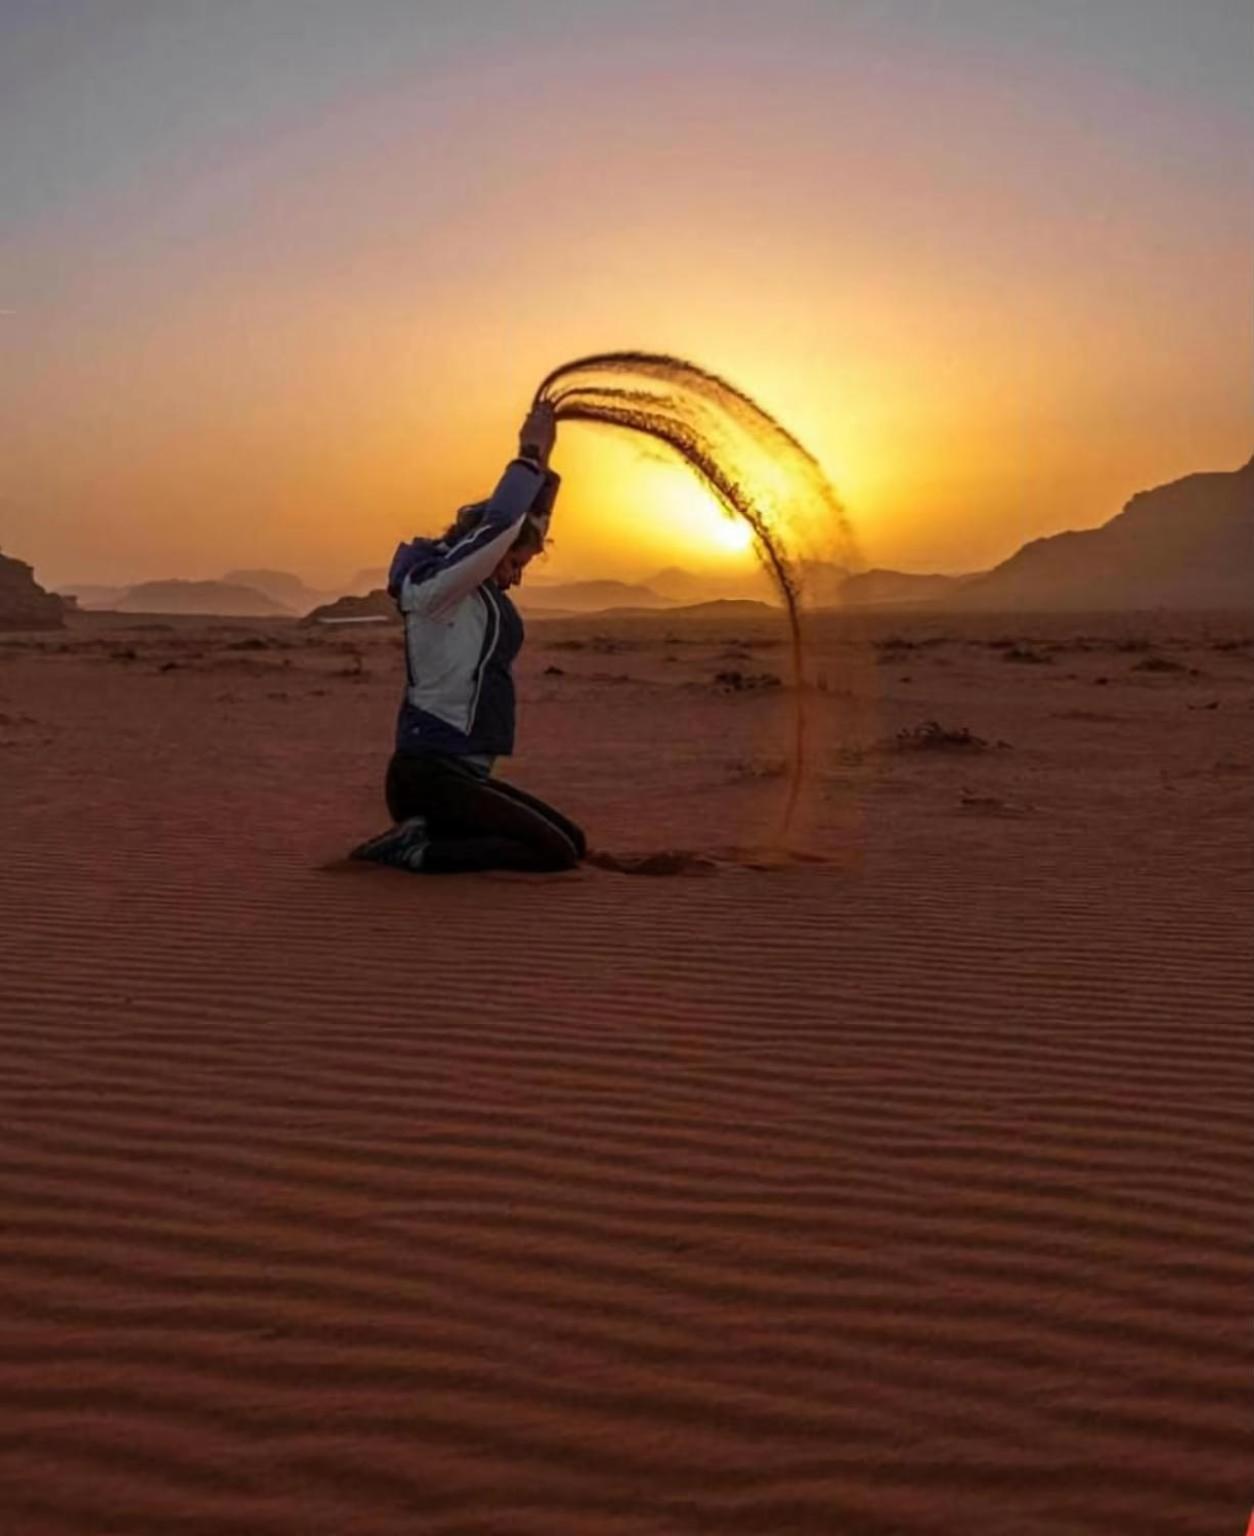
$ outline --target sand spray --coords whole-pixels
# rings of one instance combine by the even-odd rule
[[[670,447],[716,497],[730,517],[741,518],[751,528],[753,549],[783,603],[790,629],[793,695],[791,762],[780,839],[786,838],[795,816],[807,771],[810,740],[807,709],[808,678],[803,552],[811,548],[838,549],[843,557],[854,547],[845,512],[819,464],[801,443],[752,398],[726,380],[690,362],[664,354],[622,351],[583,356],[552,371],[536,391],[536,400],[552,403],[558,420],[602,423],[654,439]]]

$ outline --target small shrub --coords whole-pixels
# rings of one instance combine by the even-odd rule
[[[715,674],[714,682],[727,691],[749,691],[779,688],[782,680],[774,673],[748,674],[735,669],[721,671]]]
[[[550,642],[547,648],[551,650],[574,652],[586,650],[599,655],[609,655],[621,652],[640,649],[638,643],[630,640],[621,640],[603,635],[596,635],[587,640],[574,638]]]
[[[943,727],[939,722],[932,720],[913,727],[903,728],[897,732],[893,743],[897,751],[956,751],[975,752],[987,750],[989,743],[964,726],[956,729]]]
[[[771,780],[783,777],[788,770],[788,766],[783,760],[775,759],[754,760],[736,759],[728,764],[731,781],[735,783],[754,782],[764,780]]]
[[[1162,656],[1151,655],[1134,664],[1131,670],[1139,672],[1168,673],[1176,673],[1188,670],[1184,665]]]

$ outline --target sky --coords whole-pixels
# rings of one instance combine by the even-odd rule
[[[817,455],[847,507],[865,563],[913,570],[968,571],[996,563],[1029,538],[1106,521],[1136,491],[1200,469],[1233,469],[1251,456],[1254,7],[1242,0],[611,0],[6,0],[0,18],[0,546],[51,583],[215,576],[234,566],[277,566],[325,587],[386,563],[398,539],[439,530],[459,504],[487,493],[510,454],[531,392],[551,367],[581,354],[621,347],[678,352],[754,394]],[[666,564],[717,572],[745,564],[705,494],[656,453],[599,428],[566,425],[554,458],[565,479],[545,575],[641,577]]]

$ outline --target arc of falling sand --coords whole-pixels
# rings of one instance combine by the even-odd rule
[[[694,396],[717,419],[730,419],[771,461],[783,460],[819,508],[830,525],[825,531],[851,542],[844,511],[817,461],[792,434],[744,392],[720,376],[687,361],[666,354],[624,351],[588,355],[555,368],[540,384],[534,399],[552,404],[557,420],[579,420],[614,426],[661,441],[674,451],[730,514],[745,521],[752,531],[755,554],[783,600],[789,621],[794,695],[792,764],[780,836],[788,833],[798,804],[807,764],[804,596],[799,560],[788,548],[785,526],[764,502],[770,500],[720,460],[718,441],[691,419],[695,411],[685,405],[685,395]],[[650,379],[662,387],[660,395],[644,387],[594,382],[596,374]]]

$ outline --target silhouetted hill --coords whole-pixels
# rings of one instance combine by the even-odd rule
[[[853,574],[834,564],[812,561],[801,566],[808,604],[814,607],[935,604],[950,608],[1091,610],[1154,607],[1209,608],[1254,606],[1254,459],[1238,471],[1196,474],[1133,497],[1121,513],[1100,528],[1034,540],[991,571],[969,575],[918,574],[879,569]],[[663,612],[678,615],[744,606],[746,613],[774,605],[775,595],[763,572],[749,571],[714,577],[670,566],[642,585],[612,580],[527,584],[515,596],[530,615]],[[319,608],[314,616],[393,615],[393,606],[384,592]],[[383,586],[383,571],[358,573]]]
[[[128,588],[87,583],[63,584],[60,589],[63,593],[76,599],[79,607],[84,610],[110,610],[126,593]]]
[[[665,618],[690,618],[705,617],[729,620],[765,617],[779,617],[782,613],[781,606],[754,599],[719,598],[699,603],[677,606],[666,611]]]
[[[263,568],[233,570],[224,574],[221,580],[225,585],[246,587],[261,593],[287,609],[302,614],[328,599],[332,594],[311,589],[302,579],[291,573]]]
[[[388,571],[386,567],[361,569],[344,586],[343,591],[344,595],[364,596],[387,587]]]
[[[775,606],[755,600],[719,599],[688,605],[623,605],[577,611],[552,605],[547,601],[547,592],[558,589],[541,589],[531,595],[537,600],[526,608],[527,617],[531,619],[579,618],[592,616],[611,617],[651,616],[682,617],[752,618],[779,612]],[[348,595],[321,606],[307,615],[306,622],[329,623],[398,618],[396,605],[385,591],[378,590],[363,596]],[[619,587],[627,584],[606,582],[582,585]],[[521,594],[516,590],[512,595],[517,599]]]
[[[0,629],[15,630],[58,628],[64,624],[65,602],[56,594],[47,592],[35,581],[32,567],[24,562],[0,554]]]
[[[840,594],[851,574],[848,568],[826,561],[801,561],[799,571],[807,605],[814,607],[826,606],[840,601]],[[772,600],[777,600],[772,586],[769,595]]]
[[[342,622],[374,618],[390,619],[399,622],[399,614],[396,604],[386,591],[380,588],[366,594],[348,594],[316,608],[306,615],[306,623],[325,622]]]
[[[687,603],[704,600],[709,591],[710,583],[707,578],[677,567],[668,567],[648,578],[644,585],[668,601],[679,603]]]
[[[214,581],[165,580],[142,583],[130,588],[113,606],[114,611],[129,613],[155,613],[234,617],[291,617],[291,611],[264,594],[247,587]]]
[[[691,572],[679,567],[669,567],[648,578],[643,585],[670,602],[687,605],[720,599],[768,600],[770,595],[770,584],[764,572],[755,565],[729,573],[704,574]]]
[[[514,595],[519,607],[526,611],[538,608],[559,609],[574,613],[600,612],[615,607],[630,607],[638,609],[659,609],[673,606],[670,602],[649,587],[612,580],[590,580],[579,582],[523,585]]]
[[[756,564],[730,572],[696,573],[677,567],[668,567],[648,579],[645,586],[673,603],[690,604],[721,600],[738,600],[778,604],[779,599],[771,579],[761,567]],[[808,604],[817,607],[839,602],[839,590],[850,574],[846,568],[827,561],[802,561],[798,569]]]
[[[950,606],[987,609],[1086,610],[1168,607],[1183,608],[1242,608],[1254,605],[1254,461],[1236,471],[1199,473],[1133,496],[1121,513],[1096,530],[1063,533],[1031,542],[989,573],[971,580],[952,596]]]
[[[953,576],[938,574],[918,574],[878,568],[848,576],[837,588],[837,602],[839,606],[887,606],[905,603],[928,604],[943,602],[973,578],[969,576]]]

